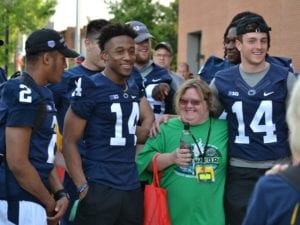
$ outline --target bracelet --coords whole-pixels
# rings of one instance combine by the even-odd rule
[[[89,187],[88,183],[86,182],[84,183],[77,188],[77,191],[79,194],[85,190],[85,189]]]
[[[70,198],[69,194],[63,189],[61,189],[59,190],[54,193],[54,197],[55,201],[57,201],[62,198],[65,197],[69,200]]]

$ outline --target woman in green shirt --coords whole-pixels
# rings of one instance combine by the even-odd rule
[[[156,137],[148,139],[145,145],[137,157],[138,168],[141,181],[146,181],[150,182],[152,177],[152,160],[155,155],[159,154],[157,161],[159,171],[163,171],[163,175],[161,181],[161,186],[168,190],[168,204],[172,225],[225,225],[223,201],[224,189],[226,175],[227,153],[227,144],[228,138],[226,121],[217,119],[212,117],[213,113],[212,94],[207,84],[202,80],[192,79],[185,82],[176,93],[175,104],[176,110],[179,117],[170,119],[167,124],[160,124],[160,132]],[[189,124],[194,141],[192,151],[188,149],[180,149],[180,136],[185,124]]]

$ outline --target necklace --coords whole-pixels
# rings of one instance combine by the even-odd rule
[[[123,92],[127,92],[128,90],[128,85],[126,80],[125,82],[125,89],[124,87]]]

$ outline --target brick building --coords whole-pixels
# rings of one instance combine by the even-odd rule
[[[272,29],[271,34],[271,46],[269,51],[270,55],[292,57],[294,68],[298,73],[300,70],[300,0],[250,0],[252,1],[241,0],[179,0],[178,40],[178,62],[186,61],[190,64],[192,73],[196,73],[210,55],[215,55],[222,58],[224,54],[223,45],[223,35],[226,28],[234,15],[243,11],[252,11],[261,14]]]

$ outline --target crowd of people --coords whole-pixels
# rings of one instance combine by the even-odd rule
[[[162,173],[160,186],[167,190],[168,208],[172,225],[251,225],[290,224],[295,217],[295,207],[300,200],[300,193],[276,170],[270,175],[264,175],[274,167],[289,171],[299,167],[300,158],[298,137],[300,126],[299,98],[300,84],[295,75],[290,59],[269,55],[271,28],[262,16],[253,12],[246,11],[235,15],[223,34],[224,58],[210,56],[197,75],[191,73],[186,62],[179,62],[175,73],[170,67],[174,54],[173,47],[164,39],[151,49],[153,36],[144,23],[134,20],[124,24],[111,22],[101,19],[93,20],[88,23],[84,41],[86,52],[74,67],[67,69],[66,58],[78,58],[80,54],[68,48],[60,34],[55,30],[43,28],[32,32],[26,41],[25,70],[7,81],[4,71],[0,70],[0,139],[0,224],[37,225],[55,224],[70,225],[143,225],[143,187],[152,180],[152,159],[156,157],[158,169]],[[194,142],[190,148],[180,145],[180,133],[188,128]],[[57,166],[63,167],[65,171],[62,182],[58,175]],[[58,145],[58,136],[62,135],[62,146]]]

